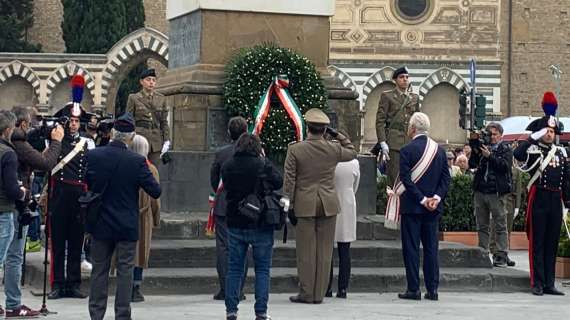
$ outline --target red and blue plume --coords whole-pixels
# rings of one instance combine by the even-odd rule
[[[545,92],[543,98],[542,103],[542,107],[545,114],[545,115],[550,116],[555,116],[558,105],[557,104],[557,100],[555,95],[553,92],[547,91],[549,92]]]
[[[81,116],[81,109],[80,104],[83,97],[83,93],[85,82],[83,75],[77,74],[71,78],[72,96],[73,107],[71,111],[71,115],[75,117]]]

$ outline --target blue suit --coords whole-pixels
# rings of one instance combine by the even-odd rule
[[[101,192],[106,181],[109,181],[107,188],[103,195],[100,219],[95,225],[87,225],[87,231],[96,239],[118,241],[137,241],[139,237],[138,233],[139,217],[139,189],[143,188],[145,192],[155,199],[161,195],[161,188],[150,171],[144,157],[127,149],[126,145],[121,142],[111,141],[108,145],[91,150],[87,155],[87,183],[90,190]]]
[[[408,291],[415,293],[419,291],[419,258],[420,240],[423,246],[424,261],[423,268],[425,285],[428,292],[437,293],[439,280],[438,245],[438,225],[443,206],[444,199],[447,193],[451,178],[448,167],[446,154],[440,146],[431,164],[423,176],[415,184],[411,179],[412,168],[420,161],[427,143],[426,135],[419,135],[400,150],[400,179],[407,190],[401,195],[401,232],[403,255],[406,272]],[[432,213],[420,203],[425,198],[431,198],[437,194],[441,199],[437,208]]]

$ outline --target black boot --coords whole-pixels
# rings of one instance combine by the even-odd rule
[[[131,300],[133,303],[142,302],[145,300],[144,297],[140,291],[140,285],[136,285],[133,287],[132,296],[132,300]]]
[[[83,299],[87,298],[88,295],[84,293],[81,291],[79,286],[72,286],[74,287],[69,287],[66,291],[66,292],[65,296],[71,298]]]

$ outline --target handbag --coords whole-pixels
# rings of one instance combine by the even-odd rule
[[[103,196],[108,186],[110,180],[115,174],[119,165],[120,160],[118,160],[112,172],[109,176],[102,189],[101,192],[95,192],[91,190],[86,191],[80,196],[78,200],[80,207],[80,212],[82,217],[84,217],[86,224],[93,226],[97,223],[100,217],[102,204]]]

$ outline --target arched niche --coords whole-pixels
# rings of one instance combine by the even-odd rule
[[[466,134],[464,130],[459,127],[459,93],[456,87],[446,82],[443,82],[430,89],[425,96],[422,105],[422,112],[426,113],[429,117],[431,122],[430,136],[435,140],[441,143],[458,144],[463,144],[466,138]]]
[[[25,79],[19,76],[14,76],[9,78],[0,85],[0,110],[9,110],[15,106],[35,106],[38,102],[33,86]]]

